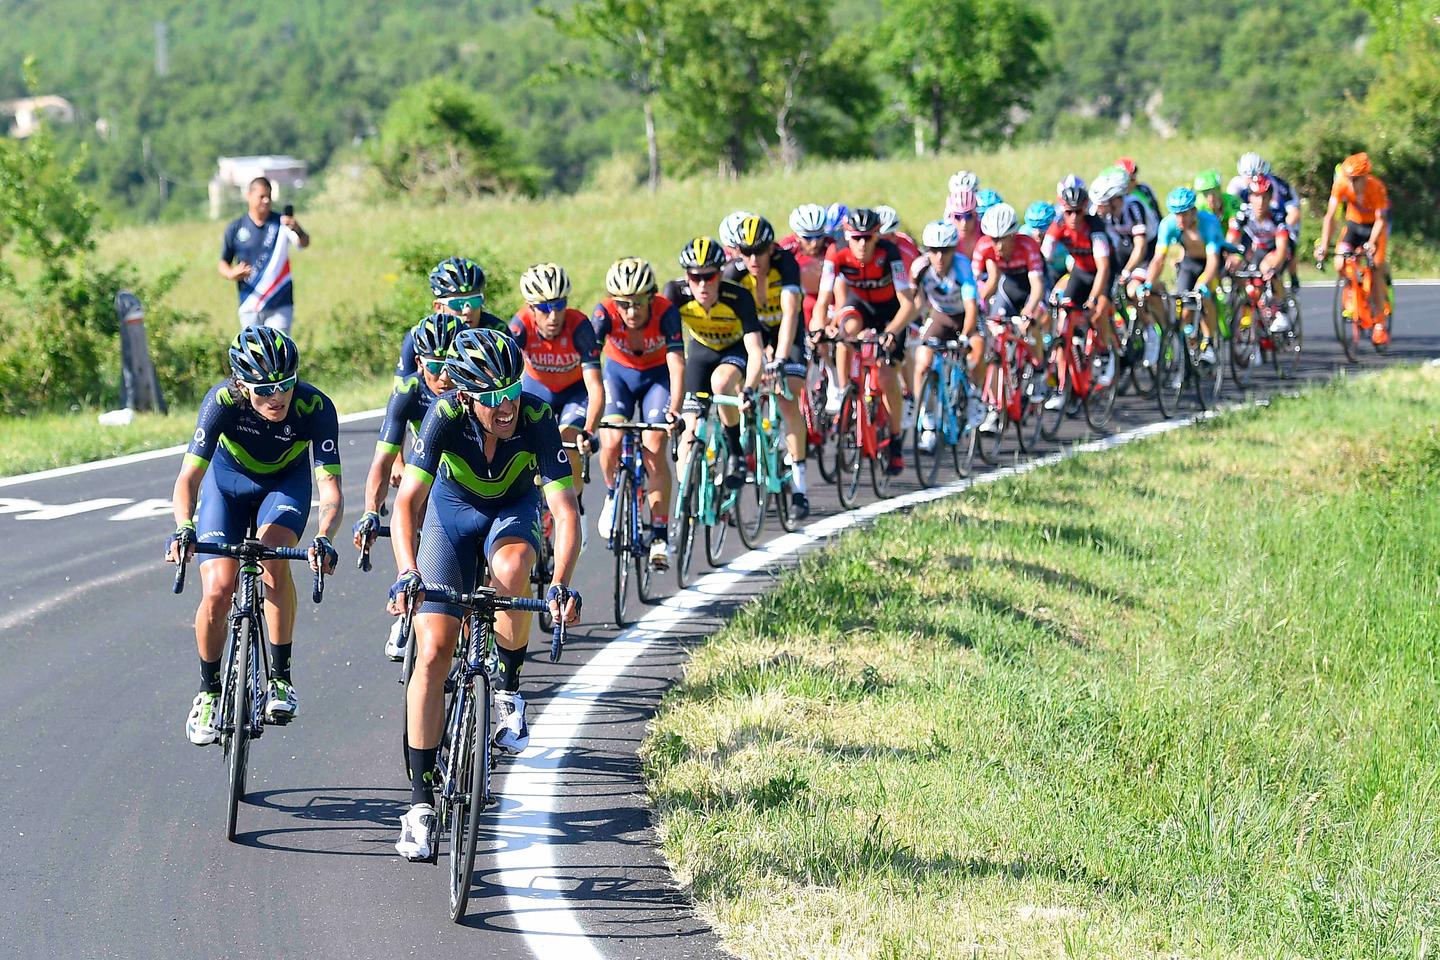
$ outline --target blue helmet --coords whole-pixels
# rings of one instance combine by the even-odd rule
[[[1190,187],[1180,186],[1172,190],[1167,197],[1167,207],[1172,213],[1179,214],[1194,209],[1196,202],[1196,194]]]
[[[999,192],[989,188],[985,188],[976,192],[976,211],[983,218],[985,212],[997,204],[1003,202],[1003,198]]]
[[[848,205],[838,201],[833,203],[826,209],[825,232],[829,234],[836,234],[842,230],[845,221],[849,213]]]
[[[1033,202],[1026,210],[1025,219],[1027,226],[1037,230],[1045,230],[1054,221],[1056,214],[1053,204],[1042,200]]]

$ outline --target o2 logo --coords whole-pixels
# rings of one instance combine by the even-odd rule
[[[327,439],[322,442],[321,448],[322,452],[329,453],[335,452],[336,448],[336,442],[332,439]]]
[[[194,434],[194,441],[197,443],[203,443],[206,436],[204,429],[197,427]]]

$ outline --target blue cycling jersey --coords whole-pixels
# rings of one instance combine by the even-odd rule
[[[521,393],[515,430],[511,437],[498,440],[492,457],[487,457],[484,450],[486,435],[454,390],[438,396],[423,419],[406,470],[407,476],[417,476],[427,484],[443,483],[480,509],[534,495],[536,475],[542,479],[545,493],[574,487],[568,456],[562,446],[555,414],[550,406],[529,393]]]
[[[228,380],[212,387],[202,402],[195,431],[187,453],[186,462],[208,468],[219,446],[222,456],[216,463],[257,478],[276,474],[295,463],[309,450],[313,456],[316,472],[337,476],[341,473],[338,446],[338,416],[333,402],[314,386],[302,381],[296,384],[289,410],[284,420],[274,423],[260,416],[248,400]]]
[[[414,343],[414,328],[412,327],[403,338],[400,356],[395,369],[395,377],[397,383],[409,377],[417,375],[419,370]],[[508,333],[508,324],[498,316],[484,311],[476,328],[485,329],[493,329]]]
[[[1207,255],[1211,253],[1219,255],[1224,239],[1223,232],[1219,219],[1207,210],[1197,210],[1197,229]],[[1171,245],[1182,243],[1182,230],[1177,215],[1171,213],[1161,223],[1158,231],[1157,252],[1161,256]]]
[[[376,449],[390,453],[398,453],[408,425],[414,427],[416,432],[438,395],[432,392],[420,374],[397,381],[388,402]]]

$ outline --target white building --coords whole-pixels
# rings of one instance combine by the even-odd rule
[[[308,169],[305,161],[293,157],[277,155],[218,157],[218,170],[208,185],[210,219],[219,219],[222,213],[227,189],[233,190],[242,200],[250,182],[259,177],[266,177],[272,183],[272,196],[277,205],[288,191],[303,189],[306,184]]]
[[[75,108],[67,99],[53,95],[44,95],[0,102],[0,116],[10,116],[12,122],[8,132],[10,136],[21,139],[27,138],[35,133],[44,119],[52,119],[71,124],[75,118]]]

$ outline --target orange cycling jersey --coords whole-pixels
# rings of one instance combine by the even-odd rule
[[[1346,205],[1345,216],[1348,222],[1363,224],[1374,224],[1377,214],[1389,210],[1388,190],[1379,179],[1373,175],[1367,175],[1363,186],[1358,195],[1353,186],[1351,179],[1347,177],[1338,177],[1332,187],[1332,198]]]
[[[516,314],[510,325],[510,332],[524,354],[525,371],[532,379],[553,392],[560,392],[581,382],[584,367],[599,368],[599,348],[594,330],[585,314],[576,309],[566,309],[563,325],[555,338],[546,338],[539,332],[537,311],[527,305]]]

